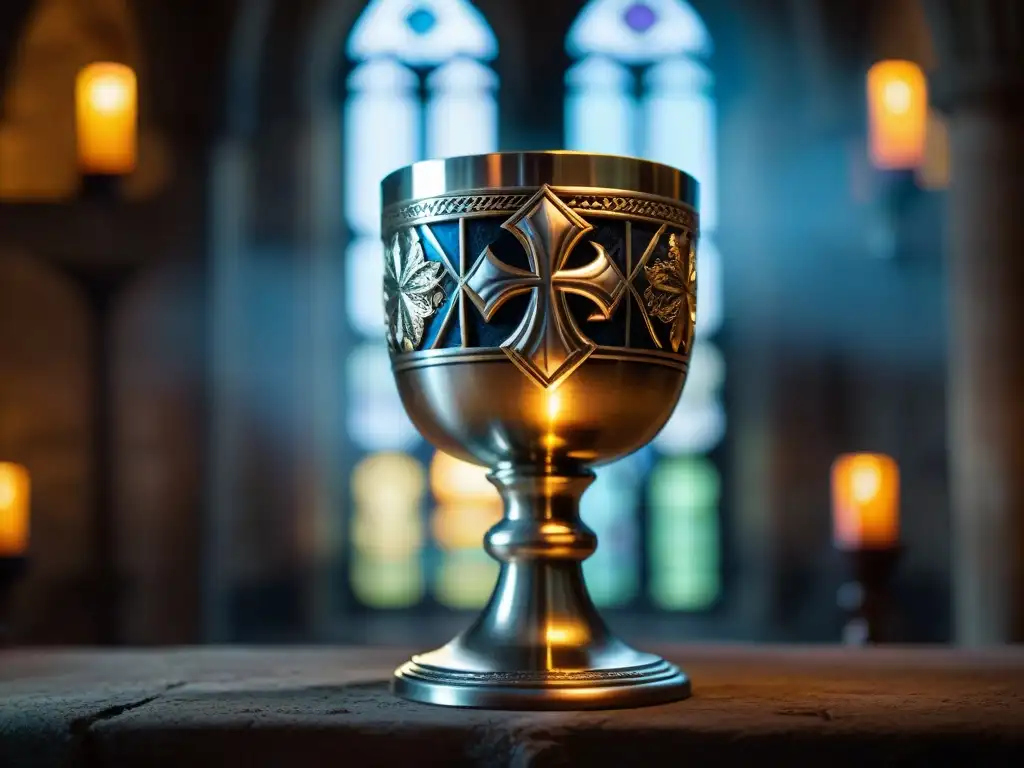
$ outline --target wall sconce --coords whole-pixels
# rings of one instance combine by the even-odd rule
[[[887,639],[890,608],[890,584],[892,573],[901,553],[899,530],[899,468],[892,458],[882,454],[859,453],[839,456],[833,464],[831,474],[833,537],[835,546],[848,558],[852,579],[841,587],[838,597],[839,606],[849,615],[842,632],[844,641],[854,644],[872,643]]]
[[[0,647],[8,642],[8,633],[6,629],[8,597],[13,586],[24,574],[29,541],[30,515],[29,509],[30,483],[28,471],[22,465],[0,461]]]
[[[917,177],[928,159],[930,117],[927,82],[921,67],[914,62],[903,60],[883,60],[869,68],[866,79],[866,93],[868,122],[867,149],[873,176],[873,201],[877,208],[872,233],[875,237],[871,249],[878,255],[889,258],[896,254],[899,225],[909,204],[919,192]]]
[[[79,167],[87,181],[98,178],[114,179],[128,174],[135,170],[137,159],[137,84],[135,72],[124,64],[108,62],[95,62],[84,67],[77,76],[75,93],[77,146]]]

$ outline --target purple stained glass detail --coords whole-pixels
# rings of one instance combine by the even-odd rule
[[[428,9],[420,7],[413,10],[406,16],[405,21],[408,26],[418,35],[422,35],[428,33],[435,25],[437,20],[435,14]]]
[[[657,16],[655,12],[651,7],[644,3],[639,2],[631,5],[626,9],[623,17],[626,24],[629,28],[638,33],[643,33],[649,30],[657,21]]]

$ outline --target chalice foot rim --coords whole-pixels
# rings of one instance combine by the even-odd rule
[[[556,710],[571,711],[634,708],[671,703],[689,698],[691,694],[690,679],[679,668],[659,657],[650,655],[652,662],[638,666],[615,669],[538,672],[467,672],[425,664],[415,657],[397,669],[392,680],[392,691],[400,697],[420,703],[461,708],[526,711]]]

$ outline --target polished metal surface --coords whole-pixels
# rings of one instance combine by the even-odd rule
[[[520,189],[536,189],[545,184],[553,187],[619,190],[665,198],[698,208],[698,184],[690,175],[673,167],[643,159],[568,151],[542,152],[507,152],[420,161],[392,172],[382,182],[382,202],[385,209],[395,204],[476,191],[490,192]]]
[[[596,536],[579,519],[579,498],[595,477],[591,468],[625,455],[647,444],[670,417],[686,379],[696,315],[697,184],[684,173],[646,161],[575,153],[522,153],[428,161],[394,173],[383,182],[387,335],[400,396],[414,424],[434,446],[459,458],[491,467],[490,479],[505,500],[505,518],[486,534],[484,547],[502,566],[491,600],[473,625],[443,648],[413,658],[396,671],[393,686],[398,695],[432,704],[509,709],[591,709],[655,704],[687,697],[691,687],[685,674],[659,657],[632,649],[610,633],[587,594],[580,564],[597,548]]]

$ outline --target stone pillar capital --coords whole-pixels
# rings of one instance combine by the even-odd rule
[[[941,109],[948,112],[983,105],[1003,111],[1024,112],[1024,2],[1020,0],[923,0],[925,14],[932,32],[939,65],[931,80],[932,101]]]

